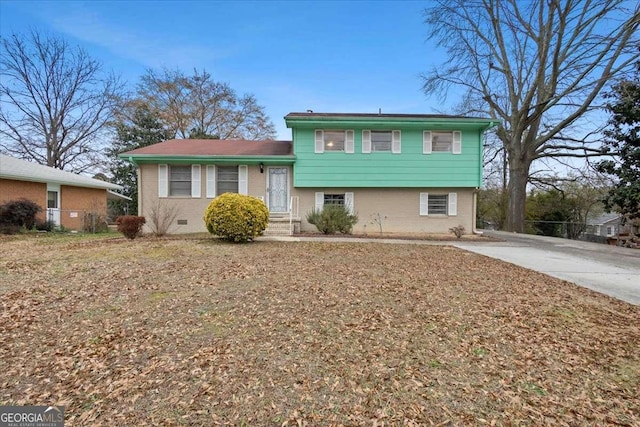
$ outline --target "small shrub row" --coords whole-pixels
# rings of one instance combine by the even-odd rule
[[[125,215],[127,216],[121,216],[116,219],[117,231],[121,233],[129,239],[134,239],[141,234],[142,228],[146,221],[145,217],[141,216]]]
[[[322,234],[333,234],[337,232],[344,234],[351,234],[353,227],[358,221],[357,215],[350,213],[344,206],[338,205],[327,205],[321,210],[317,210],[315,209],[308,213],[306,218],[309,223],[314,225]]]
[[[203,218],[207,229],[210,233],[232,242],[246,242],[255,238],[263,233],[267,226],[269,221],[269,211],[264,202],[257,198],[249,196],[233,193],[224,193],[213,200],[209,205],[206,210]]]

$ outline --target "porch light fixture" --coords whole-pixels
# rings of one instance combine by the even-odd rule
[[[260,173],[264,173],[264,163],[261,162],[259,165]]]

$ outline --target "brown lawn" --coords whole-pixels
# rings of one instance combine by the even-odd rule
[[[572,425],[640,425],[640,308],[546,276],[448,246],[339,243],[293,243],[261,242],[236,246],[210,239],[174,240],[38,236],[0,237],[0,405],[65,404],[67,426],[90,425],[321,425],[499,425],[507,426]]]

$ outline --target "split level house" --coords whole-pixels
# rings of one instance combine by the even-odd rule
[[[129,198],[116,192],[122,190],[121,186],[111,183],[0,154],[0,204],[10,201],[21,199],[27,199],[37,204],[43,209],[38,219],[51,222],[56,227],[64,227],[70,230],[90,230],[90,221],[98,219],[103,220],[107,218],[107,200],[121,200]]]
[[[483,132],[496,124],[494,120],[445,115],[312,113],[289,113],[285,118],[286,126],[292,130],[292,141],[200,140],[170,140],[120,154],[138,167],[139,214],[144,216],[163,208],[178,212],[171,232],[186,233],[206,231],[202,215],[213,198],[226,192],[237,192],[262,199],[269,208],[271,219],[268,231],[289,233],[317,231],[305,220],[308,212],[329,205],[342,205],[358,216],[355,233],[426,233],[448,233],[450,228],[461,225],[469,232],[475,228],[476,194],[482,182]]]

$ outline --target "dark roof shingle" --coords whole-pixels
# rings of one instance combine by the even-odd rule
[[[122,153],[121,156],[132,155],[130,156],[143,155],[159,155],[168,156],[172,155],[181,156],[199,155],[222,156],[281,156],[292,155],[292,141],[284,141],[267,140],[259,141],[237,140],[194,139],[174,139]]]

